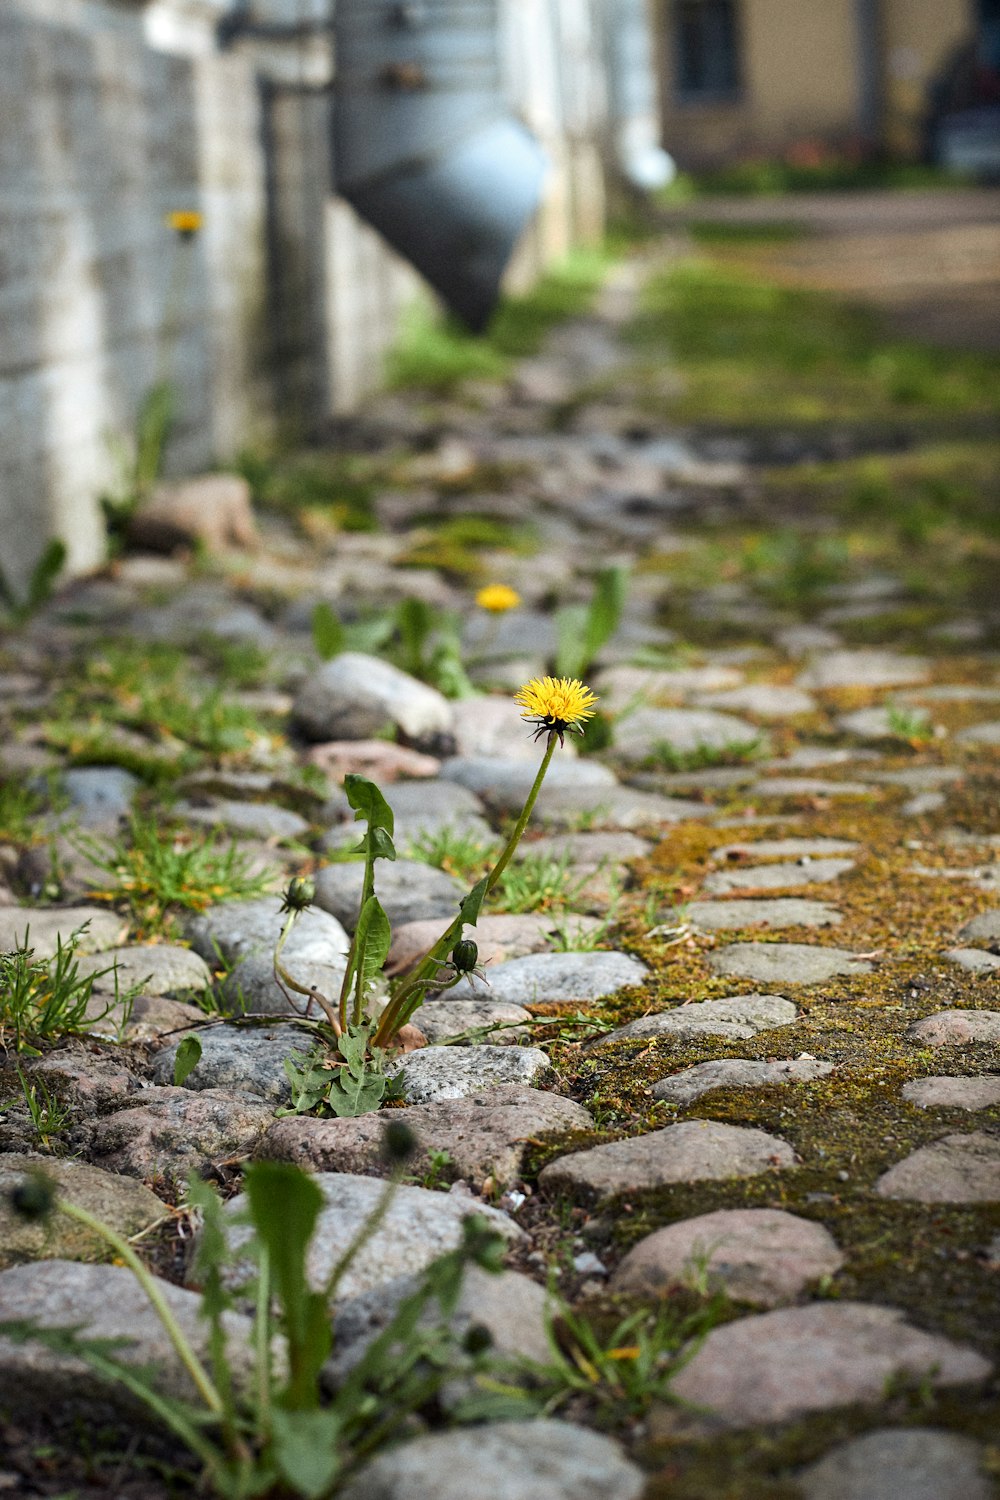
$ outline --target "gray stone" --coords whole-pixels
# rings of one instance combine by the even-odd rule
[[[20,1064],[22,1071],[29,1080],[40,1076],[47,1088],[61,1100],[92,1115],[118,1104],[144,1087],[144,1082],[113,1050],[103,1051],[86,1041],[67,1039],[59,1047],[36,1058],[22,1058]]]
[[[875,1191],[882,1197],[928,1203],[967,1203],[1000,1201],[1000,1137],[980,1132],[947,1136],[928,1146],[919,1149],[884,1173],[875,1184]]]
[[[272,955],[264,953],[255,953],[240,961],[225,978],[219,989],[226,1009],[231,1015],[277,1015],[302,1016],[314,1020],[323,1019],[322,1007],[309,997],[280,985],[275,977]],[[336,1006],[346,969],[346,957],[332,963],[287,956],[282,953],[282,967],[301,986],[317,990]]]
[[[995,1492],[985,1469],[986,1452],[982,1446],[970,1438],[944,1430],[911,1428],[877,1430],[834,1446],[821,1459],[796,1475],[804,1500],[904,1500],[991,1500]]]
[[[760,730],[747,721],[711,710],[641,708],[619,721],[616,727],[616,752],[623,761],[634,764],[655,756],[658,747],[665,746],[675,753],[690,753],[704,748],[723,751],[734,746],[746,745],[760,740]]]
[[[935,766],[914,766],[895,770],[873,770],[868,773],[871,780],[882,784],[900,786],[912,792],[924,791],[949,785],[962,780],[965,773],[959,767]]]
[[[1000,1073],[981,1076],[929,1076],[909,1081],[902,1088],[902,1098],[922,1108],[954,1108],[974,1111],[1000,1104]]]
[[[280,896],[266,896],[250,900],[221,903],[204,912],[187,916],[183,924],[184,935],[196,951],[211,964],[222,963],[232,965],[254,952],[272,953],[283,926]],[[284,960],[328,962],[349,950],[349,940],[343,926],[330,914],[314,906],[299,917],[283,950]]]
[[[654,844],[627,831],[569,833],[553,836],[546,836],[520,844],[514,858],[529,856],[558,859],[563,858],[571,865],[597,866],[606,863],[621,864],[645,857],[653,851]]]
[[[192,825],[224,830],[234,835],[274,841],[301,840],[310,832],[310,823],[299,814],[273,803],[246,801],[218,800],[208,805],[180,804],[176,814]]]
[[[260,543],[252,508],[250,485],[241,475],[219,473],[202,475],[158,484],[129,521],[129,538],[138,546],[155,551],[169,552],[196,540],[209,552],[221,552],[233,547],[255,550]]]
[[[899,720],[889,705],[856,710],[839,716],[836,721],[838,729],[861,739],[877,741],[888,738],[906,740],[911,739],[911,734],[899,726]],[[925,710],[911,708],[906,710],[906,719],[918,727],[919,732],[930,732],[930,718]]]
[[[694,1286],[703,1291],[721,1290],[735,1300],[770,1307],[795,1299],[810,1283],[835,1274],[845,1260],[832,1237],[821,1225],[780,1210],[764,1209],[719,1210],[669,1225],[644,1238],[624,1258],[611,1280],[610,1291],[644,1297],[664,1297],[680,1285]]]
[[[199,1035],[202,1048],[201,1059],[185,1080],[185,1090],[238,1089],[269,1102],[289,1103],[290,1093],[283,1062],[294,1053],[305,1054],[310,1048],[310,1035],[289,1024],[247,1028],[224,1024],[205,1028]],[[178,1042],[158,1052],[151,1063],[155,1082],[165,1085],[172,1084]]]
[[[556,787],[550,789],[547,783],[532,814],[532,821],[547,827],[574,827],[584,815],[590,826],[611,829],[636,829],[665,827],[692,819],[703,820],[707,812],[703,803],[659,795],[629,786]]]
[[[1000,1041],[1000,1011],[963,1009],[951,1009],[935,1013],[913,1024],[906,1033],[908,1039],[924,1046],[933,1047],[974,1043],[992,1043]]]
[[[958,934],[960,939],[974,943],[978,947],[1000,953],[1000,907],[981,913],[960,927]]]
[[[946,794],[940,791],[927,791],[915,795],[909,798],[902,804],[900,811],[903,816],[910,817],[923,817],[940,810],[946,805],[947,799]]]
[[[338,1282],[334,1296],[335,1304],[345,1303],[375,1288],[421,1272],[436,1258],[461,1244],[463,1220],[471,1214],[485,1219],[487,1225],[510,1244],[524,1239],[523,1232],[508,1215],[461,1191],[443,1192],[411,1186],[398,1187],[381,1222]],[[385,1184],[377,1178],[343,1173],[322,1173],[313,1177],[326,1202],[318,1218],[307,1256],[307,1277],[314,1290],[326,1286],[333,1269],[384,1196]],[[246,1206],[243,1194],[228,1201],[227,1210],[236,1219]],[[246,1241],[247,1229],[239,1225],[231,1230],[231,1241],[236,1248]]]
[[[850,798],[878,796],[878,789],[866,783],[850,780],[834,781],[805,777],[771,777],[758,781],[755,786],[755,795],[788,798]]]
[[[547,1419],[496,1423],[418,1438],[382,1454],[367,1465],[345,1489],[341,1500],[470,1500],[471,1496],[489,1495],[494,1500],[638,1500],[645,1488],[645,1474],[625,1458],[613,1440],[573,1424]]]
[[[694,902],[684,908],[684,917],[692,926],[711,931],[720,930],[735,930],[755,926],[778,929],[801,926],[819,928],[838,924],[842,919],[841,913],[827,903],[799,898],[771,898],[773,899]]]
[[[713,1329],[671,1384],[674,1398],[705,1409],[728,1426],[737,1428],[796,1419],[813,1412],[860,1403],[882,1402],[889,1381],[903,1377],[938,1387],[982,1381],[990,1374],[991,1365],[975,1351],[912,1327],[896,1309],[853,1302],[828,1301],[756,1315]]]
[[[804,656],[814,652],[835,648],[841,644],[841,638],[833,631],[820,626],[804,624],[785,627],[775,633],[775,642],[788,656],[795,657]]]
[[[717,665],[669,669],[646,668],[621,665],[602,670],[594,679],[594,689],[599,695],[603,706],[615,714],[642,706],[657,706],[677,701],[694,692],[712,693],[739,687],[743,674],[733,666]]]
[[[130,1003],[112,1002],[109,1010],[101,1016],[100,1010],[112,997],[96,992],[87,1011],[90,1035],[135,1044],[154,1042],[168,1034],[174,1041],[183,1031],[203,1027],[206,1017],[205,1012],[198,1006],[161,996],[138,995]]]
[[[468,885],[441,870],[419,861],[399,859],[395,861],[380,861],[377,868],[376,892],[391,925],[436,918],[441,920],[442,930],[457,914],[460,903],[468,893]],[[315,875],[316,904],[336,917],[348,931],[353,931],[357,921],[364,871],[363,861],[354,861],[326,866]]]
[[[507,960],[546,950],[563,924],[568,924],[570,932],[585,935],[600,925],[598,919],[577,914],[560,918],[537,914],[480,916],[474,929],[467,929],[467,935],[477,943],[480,963],[498,964]],[[386,967],[387,974],[396,974],[412,966],[440,937],[442,924],[437,919],[403,924],[394,930],[392,945]]]
[[[452,718],[450,706],[441,693],[381,659],[358,652],[344,652],[323,664],[304,681],[296,693],[293,716],[298,727],[313,741],[372,738],[387,730],[396,728],[418,747],[431,745],[451,732]]]
[[[656,1188],[674,1183],[755,1176],[775,1168],[793,1167],[797,1158],[788,1143],[762,1131],[696,1119],[674,1125],[635,1138],[625,1139],[562,1157],[544,1168],[538,1181],[545,1189],[581,1189],[588,1193],[607,1196]]]
[[[40,1155],[0,1154],[0,1268],[26,1261],[44,1259],[73,1260],[100,1260],[108,1256],[107,1242],[72,1218],[57,1212],[44,1221],[25,1219],[16,1213],[10,1201],[10,1192],[28,1176],[40,1174],[56,1185],[60,1199],[88,1212],[127,1239],[147,1229],[166,1214],[165,1206],[147,1187],[129,1178],[124,1178],[79,1161]]]
[[[827,1076],[833,1071],[833,1064],[807,1058],[783,1061],[768,1061],[744,1059],[718,1059],[694,1065],[655,1083],[652,1090],[654,1097],[681,1105],[690,1104],[706,1093],[719,1089],[739,1088],[750,1089],[810,1081]]]
[[[128,815],[134,795],[141,783],[137,777],[117,766],[68,767],[59,777],[59,785],[79,823],[87,827],[99,827],[114,823]]]
[[[211,1088],[194,1093],[187,1088],[162,1087],[144,1090],[137,1104],[96,1121],[88,1131],[87,1155],[104,1169],[147,1180],[163,1175],[173,1182],[183,1182],[193,1174],[203,1175],[223,1162],[230,1163],[248,1158],[272,1120],[272,1108],[250,1093]]]
[[[430,1045],[439,1044],[475,1028],[484,1028],[496,1025],[502,1026],[504,1030],[488,1032],[481,1040],[494,1045],[513,1045],[526,1035],[525,1026],[531,1022],[531,1013],[519,1006],[496,1001],[487,997],[475,1000],[452,1000],[446,993],[431,1003],[424,1003],[411,1017],[412,1022],[422,1033]]]
[[[761,889],[779,889],[830,882],[853,869],[855,861],[842,858],[812,858],[805,856],[793,863],[781,862],[759,866],[745,866],[719,871],[709,875],[704,882],[704,889],[708,894],[719,895],[738,890]]]
[[[594,951],[533,954],[496,965],[489,972],[491,995],[494,1000],[520,1005],[560,1002],[588,1002],[616,992],[627,986],[641,985],[650,972],[641,962],[620,951]],[[477,989],[469,980],[463,980],[447,994],[449,999],[477,999]]]
[[[107,950],[98,955],[85,956],[78,961],[80,974],[101,974],[96,987],[101,990],[114,990],[117,978],[117,986],[120,991],[140,984],[143,994],[151,996],[171,996],[195,990],[202,991],[211,984],[212,975],[204,960],[190,949],[171,944],[134,945]]]
[[[1000,970],[1000,957],[993,953],[974,948],[956,948],[947,950],[944,956],[958,966],[971,972],[986,973]]]
[[[431,1168],[430,1151],[448,1152],[446,1175],[463,1178],[477,1185],[491,1177],[496,1185],[506,1187],[519,1178],[532,1140],[541,1135],[592,1129],[592,1118],[583,1107],[556,1094],[514,1085],[500,1085],[457,1099],[446,1099],[410,1106],[403,1116],[372,1113],[353,1120],[288,1117],[274,1121],[257,1150],[259,1156],[289,1161],[311,1171],[380,1175],[387,1171],[382,1149],[384,1129],[389,1119],[402,1117],[418,1138],[418,1148],[407,1169],[417,1177]]]
[[[460,700],[452,705],[454,733],[458,756],[463,757],[499,757],[506,760],[533,761],[537,767],[538,747],[533,742],[518,708],[510,695],[499,697],[479,697]]]
[[[888,651],[870,649],[844,650],[829,651],[815,657],[796,680],[796,685],[809,689],[824,691],[830,689],[845,687],[860,687],[875,688],[922,683],[930,673],[930,664],[925,658],[899,655]]]
[[[727,844],[714,850],[713,857],[717,860],[773,859],[823,859],[852,854],[859,848],[856,842],[823,837],[811,838],[791,838],[740,842]]]
[[[113,911],[96,906],[78,906],[62,908],[22,907],[0,907],[0,953],[9,952],[28,944],[38,960],[48,960],[55,957],[58,943],[68,947],[74,934],[78,934],[75,950],[78,955],[97,953],[113,948],[124,941],[128,932],[128,921]]]
[[[800,687],[759,683],[749,684],[726,691],[699,696],[698,703],[702,707],[748,714],[765,720],[778,720],[814,712],[817,706],[814,698]]]
[[[706,955],[709,966],[722,975],[766,983],[790,983],[809,984],[819,983],[840,975],[850,976],[872,972],[872,964],[840,948],[783,943],[735,943]]]
[[[444,761],[441,768],[442,777],[472,791],[493,809],[499,812],[520,812],[537,774],[539,757],[523,762],[497,757],[453,757]],[[609,789],[617,784],[612,771],[594,761],[565,757],[554,759],[546,775],[542,798],[552,792],[570,788]]]
[[[446,815],[457,819],[469,815],[482,815],[484,808],[481,799],[473,792],[454,781],[437,778],[423,778],[419,780],[396,781],[384,792],[397,819],[407,819],[430,814]],[[363,828],[354,823],[355,832],[360,837]],[[483,700],[467,700],[479,706]],[[537,753],[532,757],[537,761]]]
[[[197,1402],[194,1386],[142,1287],[127,1267],[84,1264],[66,1260],[50,1260],[17,1266],[0,1273],[0,1321],[30,1321],[44,1328],[74,1328],[88,1338],[122,1341],[114,1356],[126,1364],[147,1368],[158,1393]],[[119,1382],[103,1380],[84,1360],[47,1349],[42,1343],[17,1343],[0,1337],[0,1355],[6,1411],[36,1416],[39,1410],[59,1410],[97,1421],[122,1420],[147,1426],[152,1422],[148,1409]],[[201,1295],[157,1278],[155,1283],[188,1341],[203,1360],[208,1358],[208,1325],[201,1315]],[[229,1312],[222,1314],[227,1340],[227,1358],[237,1389],[248,1387],[252,1366],[249,1318]]]
[[[794,1004],[779,996],[755,993],[748,995],[679,1005],[671,1010],[648,1014],[599,1039],[594,1045],[601,1046],[611,1042],[664,1036],[684,1039],[706,1034],[737,1039],[749,1039],[760,1031],[792,1024],[799,1015]]]
[[[537,1047],[482,1045],[473,1046],[430,1046],[406,1055],[387,1070],[402,1079],[407,1103],[414,1104],[465,1097],[496,1085],[532,1086],[545,1076],[550,1066],[547,1055]]]
[[[1000,719],[969,726],[958,731],[955,736],[956,740],[963,743],[982,744],[992,746],[1000,746]]]

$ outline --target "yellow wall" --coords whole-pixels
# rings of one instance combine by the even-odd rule
[[[886,146],[893,154],[912,155],[920,149],[921,124],[926,106],[926,87],[958,46],[973,35],[975,24],[975,0],[887,0],[883,23],[884,138]]]
[[[858,90],[855,50],[855,0],[747,0],[741,5],[743,53],[748,92],[757,132],[766,140],[783,140],[797,135],[851,133],[856,119]]]

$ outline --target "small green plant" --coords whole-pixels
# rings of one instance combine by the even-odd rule
[[[619,564],[602,570],[597,576],[593,595],[588,605],[568,605],[557,611],[555,618],[557,640],[555,670],[558,676],[581,677],[588,671],[601,649],[618,628],[628,588],[628,571]]]
[[[497,906],[499,910],[513,914],[561,910],[570,904],[575,890],[583,882],[573,879],[570,873],[568,854],[555,855],[534,853],[529,849],[505,870],[497,888]]]
[[[136,921],[146,930],[161,930],[174,907],[201,910],[217,902],[260,895],[268,889],[268,876],[252,872],[249,860],[234,839],[226,843],[213,833],[165,830],[156,816],[132,812],[126,833],[109,846],[85,835],[78,836],[80,851],[113,878],[104,891],[94,893],[102,900],[126,902]]]
[[[100,501],[112,550],[121,546],[130,521],[143,501],[147,498],[161,473],[166,446],[173,423],[176,403],[176,394],[172,382],[158,379],[147,391],[140,404],[136,420],[135,438],[132,443],[120,441],[114,445],[113,454],[119,471],[116,489],[101,495]]]
[[[204,1356],[181,1328],[161,1287],[129,1242],[81,1207],[58,1198],[52,1184],[39,1173],[14,1189],[13,1204],[25,1215],[39,1219],[52,1212],[64,1213],[100,1236],[138,1280],[193,1385],[192,1399],[172,1397],[157,1389],[151,1372],[123,1363],[105,1341],[89,1339],[73,1328],[44,1328],[24,1320],[0,1325],[3,1336],[83,1359],[100,1378],[122,1384],[180,1441],[200,1468],[199,1485],[221,1499],[320,1500],[335,1493],[365,1458],[403,1432],[414,1413],[431,1411],[446,1380],[474,1377],[484,1367],[491,1340],[477,1324],[460,1335],[447,1323],[456,1307],[466,1267],[474,1264],[494,1273],[502,1268],[502,1240],[478,1217],[465,1219],[461,1245],[433,1263],[329,1398],[323,1372],[333,1348],[330,1307],[345,1273],[383,1222],[414,1141],[406,1125],[393,1122],[385,1132],[393,1172],[374,1210],[318,1288],[307,1276],[307,1254],[325,1200],[315,1181],[295,1166],[261,1161],[247,1167],[245,1224],[250,1238],[239,1246],[240,1265],[252,1264],[251,1281],[233,1285],[234,1251],[225,1209],[213,1189],[195,1179],[189,1186],[189,1201],[203,1221],[193,1271],[207,1328]],[[229,1353],[226,1319],[240,1297],[253,1299],[252,1375],[239,1379]]]
[[[888,705],[887,710],[887,723],[890,734],[914,744],[926,744],[934,738],[934,728],[925,711],[918,709],[911,709],[897,705]]]
[[[60,539],[52,539],[46,546],[34,566],[29,576],[27,588],[23,597],[18,594],[2,569],[0,569],[0,602],[12,624],[21,625],[47,603],[52,596],[56,582],[65,564],[67,554],[65,545]]]
[[[485,844],[478,836],[450,827],[425,832],[410,843],[406,851],[407,857],[421,861],[471,883],[479,879],[486,871],[498,852],[498,844]]]
[[[115,965],[87,974],[80,974],[76,951],[87,924],[73,932],[65,944],[57,937],[56,954],[50,963],[36,957],[30,945],[30,928],[26,929],[24,946],[0,956],[0,1048],[37,1056],[43,1046],[68,1035],[84,1035],[113,1013],[117,1024],[126,1024],[137,988],[120,992]],[[95,984],[109,975],[114,975],[114,991],[100,1010],[93,1004]]]
[[[404,670],[438,688],[446,697],[457,699],[473,696],[475,690],[466,673],[462,659],[459,619],[454,613],[433,609],[422,600],[413,597],[402,600],[395,613],[397,645],[394,655],[396,662]]]
[[[19,1064],[14,1064],[22,1093],[22,1100],[14,1099],[0,1104],[0,1114],[21,1104],[27,1109],[35,1136],[43,1150],[50,1150],[52,1137],[64,1129],[70,1119],[70,1108],[61,1104],[42,1078],[28,1080]]]
[[[29,787],[10,780],[0,780],[0,840],[12,843],[19,843],[27,840],[31,835],[34,823],[42,809],[43,801],[39,794]]]
[[[699,744],[689,750],[680,750],[668,742],[660,742],[655,745],[649,759],[649,765],[662,767],[673,772],[687,772],[715,767],[738,766],[753,762],[766,752],[767,744],[764,736],[757,736],[752,739],[727,741],[721,745]]]
[[[743,564],[745,571],[762,593],[779,605],[799,608],[810,605],[822,591],[843,578],[849,564],[849,554],[845,542],[839,537],[805,535],[789,528],[756,538],[744,549]]]

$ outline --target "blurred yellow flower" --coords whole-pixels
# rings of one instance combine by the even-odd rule
[[[475,597],[476,604],[481,608],[490,612],[497,613],[503,612],[521,605],[521,596],[512,588],[504,584],[491,584],[480,589]]]
[[[562,745],[565,731],[583,734],[582,722],[593,716],[593,706],[598,700],[589,688],[576,679],[544,677],[532,679],[513,696],[520,709],[522,717],[537,726],[535,739],[548,731],[557,734]]]
[[[202,227],[203,217],[201,213],[195,210],[175,210],[166,215],[166,224],[181,236],[187,238],[195,234]]]

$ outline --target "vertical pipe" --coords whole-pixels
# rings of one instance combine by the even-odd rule
[[[866,146],[877,151],[883,144],[882,25],[881,0],[855,0],[859,124]]]

